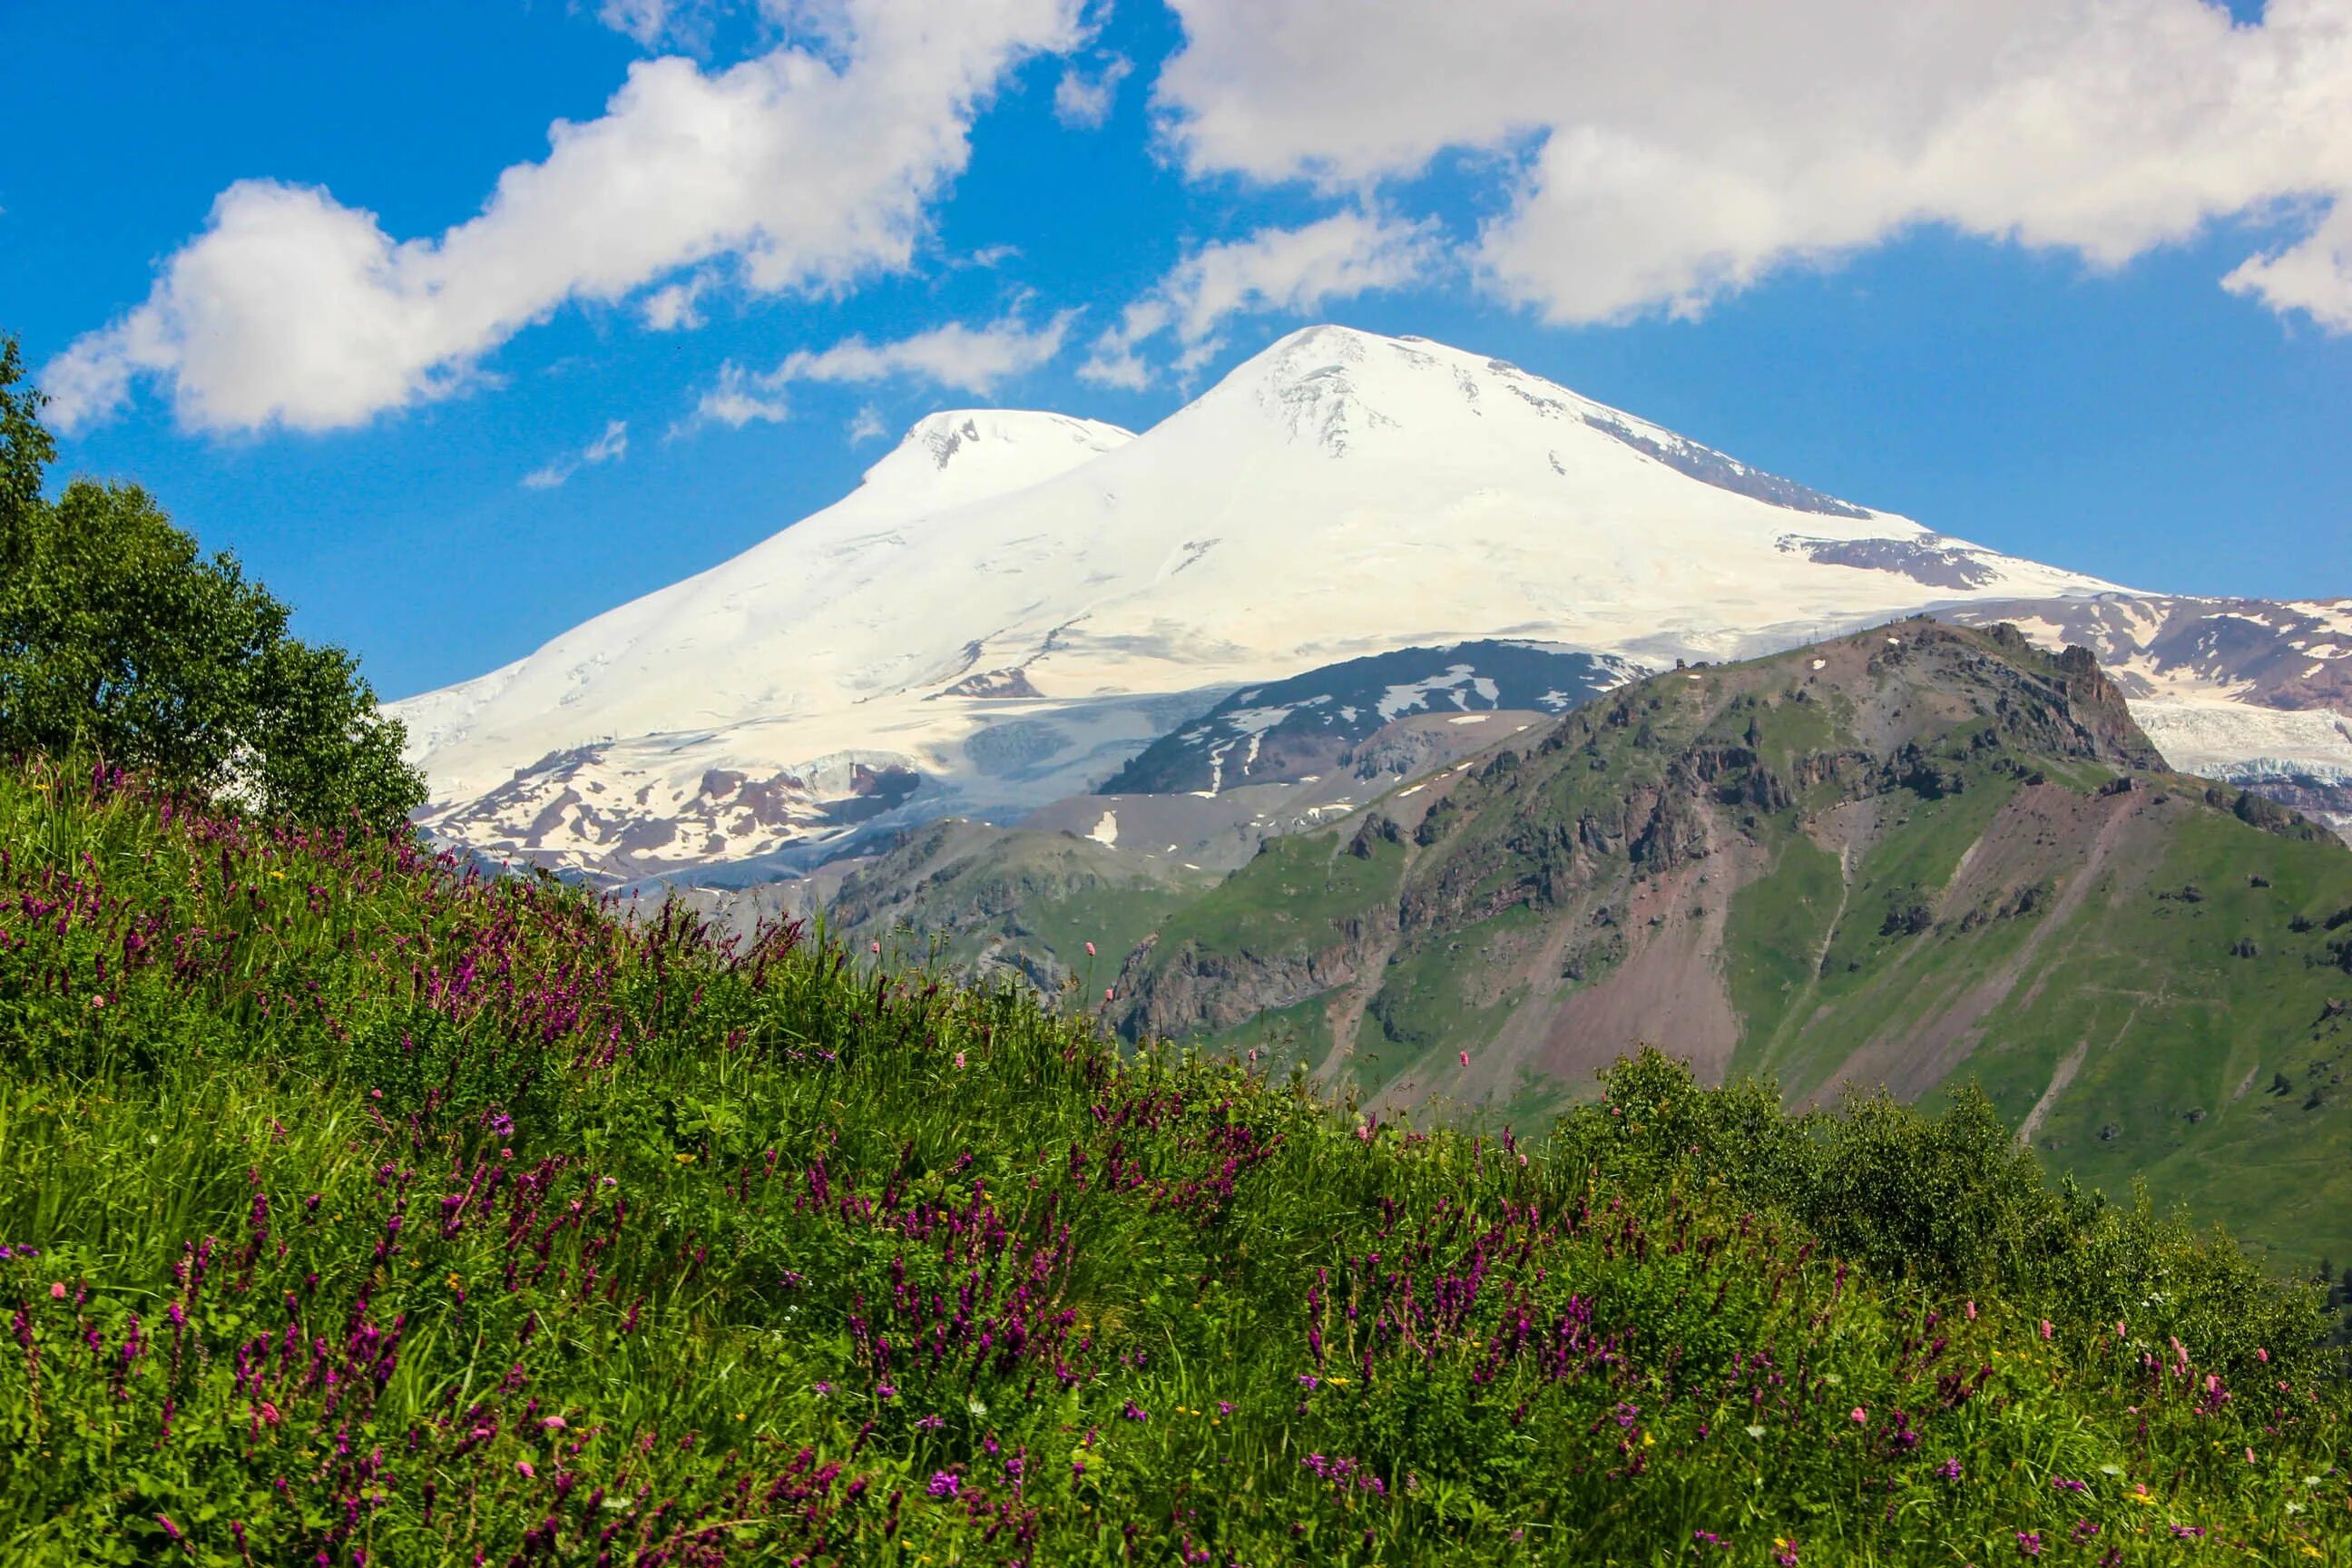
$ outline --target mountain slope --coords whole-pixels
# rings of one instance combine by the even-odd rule
[[[2296,805],[2352,838],[2352,600],[2284,602],[2103,594],[2085,598],[1958,606],[1943,613],[1958,624],[1983,626],[2007,620],[2044,647],[2088,647],[2126,693],[2136,717],[2174,767],[2249,787]]]
[[[906,841],[849,872],[824,905],[828,927],[856,944],[879,942],[891,952],[937,953],[963,974],[988,981],[1009,973],[1048,996],[1074,987],[1093,994],[1117,972],[1119,962],[1170,910],[1202,894],[1218,879],[1214,874],[1162,858],[1118,850],[1076,835],[945,819],[912,831]]]
[[[0,1294],[12,1318],[0,1368],[0,1557],[12,1568],[115,1564],[890,1565],[1330,1563],[1394,1568],[1707,1562],[1731,1568],[2005,1561],[2028,1535],[2061,1563],[2169,1564],[2207,1531],[2232,1559],[2343,1568],[2349,1560],[2346,1385],[2330,1376],[2315,1292],[2263,1275],[2226,1242],[2049,1186],[1970,1099],[1939,1114],[1790,1119],[1645,1058],[1539,1147],[1360,1118],[1234,1062],[1175,1052],[1121,1053],[1087,1024],[772,928],[739,944],[677,915],[625,921],[556,879],[478,878],[370,836],[275,830],[106,773],[0,765]]]
[[[1643,671],[1626,661],[1535,645],[1481,640],[1443,648],[1410,648],[1347,661],[1282,680],[1242,689],[1202,715],[1155,741],[1103,786],[1104,793],[1217,793],[1228,784],[1295,781],[1356,764],[1365,742],[1405,714],[1427,711],[1463,715],[1509,709],[1559,713]]]
[[[1652,663],[1780,647],[1928,602],[2090,595],[2112,585],[1991,552],[1776,478],[1498,362],[1434,344],[1318,327],[1286,337],[1142,437],[1048,414],[952,414],[928,419],[845,500],[707,573],[599,617],[490,677],[396,705],[436,790],[427,826],[477,848],[617,879],[734,862],[791,866],[835,853],[873,826],[954,814],[1000,816],[1097,786],[1150,742],[1235,689],[1351,658],[1484,637],[1549,642]]]
[[[1689,1056],[1707,1078],[1769,1074],[1800,1100],[1885,1083],[1906,1098],[1971,1077],[2056,1164],[2119,1192],[2137,1177],[2298,1257],[2352,1248],[2352,1104],[2340,1098],[2352,1036],[2338,999],[2351,993],[2352,856],[2317,826],[2258,796],[2169,774],[2089,654],[2042,655],[2012,630],[1961,631],[1918,619],[1752,663],[1674,672],[1623,688],[1549,729],[1391,795],[1329,831],[1276,841],[1213,893],[1173,912],[1124,967],[1123,1028],[1274,1050],[1391,1105],[1445,1101],[1527,1119],[1586,1090],[1594,1071],[1644,1041]]]

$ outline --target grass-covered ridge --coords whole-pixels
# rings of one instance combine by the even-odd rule
[[[2046,1187],[1979,1100],[1929,1121],[1887,1103],[1793,1121],[1761,1090],[1705,1091],[1663,1058],[1630,1062],[1538,1147],[1361,1121],[1227,1058],[1114,1047],[1012,991],[966,990],[782,930],[731,948],[674,919],[621,921],[561,886],[464,878],[401,844],[257,828],[99,777],[0,771],[0,1561],[255,1563],[1995,1563],[2352,1562],[2346,1393],[2326,1375],[2309,1294],[2263,1282],[2234,1249]]]

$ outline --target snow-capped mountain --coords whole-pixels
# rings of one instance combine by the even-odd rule
[[[618,879],[726,866],[781,868],[822,860],[866,827],[947,815],[1000,816],[1097,786],[1149,744],[1244,686],[1363,656],[1486,638],[1552,643],[1645,665],[1765,651],[1923,605],[2124,595],[2116,585],[1991,552],[1769,475],[1496,360],[1428,342],[1322,327],[1292,333],[1144,435],[1049,413],[960,412],[929,416],[845,498],[720,565],[591,620],[504,669],[394,705],[434,790],[426,826],[481,851]]]

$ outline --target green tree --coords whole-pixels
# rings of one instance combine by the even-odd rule
[[[0,751],[97,757],[276,816],[391,827],[425,797],[422,777],[401,761],[404,727],[379,712],[373,690],[343,649],[304,643],[288,634],[289,610],[225,552],[207,557],[140,486],[74,480],[53,503],[41,491],[56,447],[38,418],[44,397],[25,381],[16,340],[0,337]]]

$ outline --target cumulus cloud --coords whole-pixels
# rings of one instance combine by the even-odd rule
[[[1066,126],[1082,129],[1096,129],[1107,121],[1116,100],[1118,87],[1132,72],[1132,63],[1122,56],[1112,56],[1090,77],[1075,64],[1066,68],[1055,88],[1054,106],[1057,120]]]
[[[1211,358],[1221,345],[1219,328],[1231,317],[1247,312],[1316,312],[1333,300],[1404,286],[1429,277],[1440,259],[1434,227],[1349,209],[1297,228],[1263,227],[1244,238],[1205,245],[1184,258],[1148,294],[1126,306],[1118,323],[1098,336],[1078,374],[1088,382],[1133,389],[1149,384],[1153,373],[1139,346],[1163,334],[1173,342],[1177,372],[1187,374]]]
[[[875,342],[856,335],[821,350],[796,350],[770,370],[754,372],[730,361],[723,365],[716,383],[698,396],[695,415],[678,431],[714,422],[736,428],[753,421],[778,422],[790,416],[784,390],[793,383],[866,384],[902,379],[986,395],[1012,377],[1040,368],[1060,353],[1076,311],[1065,311],[1034,327],[1013,316],[977,328],[953,323],[896,341]],[[867,407],[852,426],[852,443],[864,438],[860,433],[873,410]]]
[[[2352,327],[2352,11],[2346,0],[2271,0],[2256,26],[2198,0],[1796,0],[1768,6],[1666,0],[1630,7],[1601,0],[1391,0],[1368,27],[1351,0],[1172,0],[1187,36],[1155,89],[1164,130],[1188,170],[1361,190],[1418,175],[1448,149],[1496,154],[1515,170],[1507,208],[1481,230],[1476,255],[1489,285],[1560,321],[1601,321],[1657,309],[1688,313],[1788,264],[1825,261],[1923,224],[2075,254],[2108,268],[2228,219],[2283,229],[2284,238],[2231,272],[2227,286],[2339,330]]]
[[[554,124],[546,159],[505,169],[480,214],[435,237],[401,239],[321,189],[264,180],[240,181],[219,195],[205,231],[166,260],[147,300],[111,324],[78,340],[43,373],[59,425],[74,430],[114,412],[142,376],[163,385],[183,425],[204,431],[342,427],[462,387],[484,356],[530,323],[575,300],[618,301],[680,269],[727,258],[751,290],[824,293],[909,264],[933,202],[968,162],[971,121],[1004,74],[1026,55],[1066,50],[1078,42],[1077,0],[824,0],[814,44],[794,44],[715,72],[679,57],[637,61],[597,120]],[[647,307],[656,319],[687,325],[693,301],[689,294]]]
[[[627,423],[624,420],[608,421],[604,431],[573,458],[559,460],[526,474],[521,481],[524,488],[538,489],[557,488],[566,482],[581,467],[617,460],[625,457],[628,449]]]
[[[706,268],[679,282],[663,286],[646,297],[640,308],[641,319],[648,329],[661,331],[695,330],[705,324],[699,303],[704,294],[718,282],[715,274]]]

